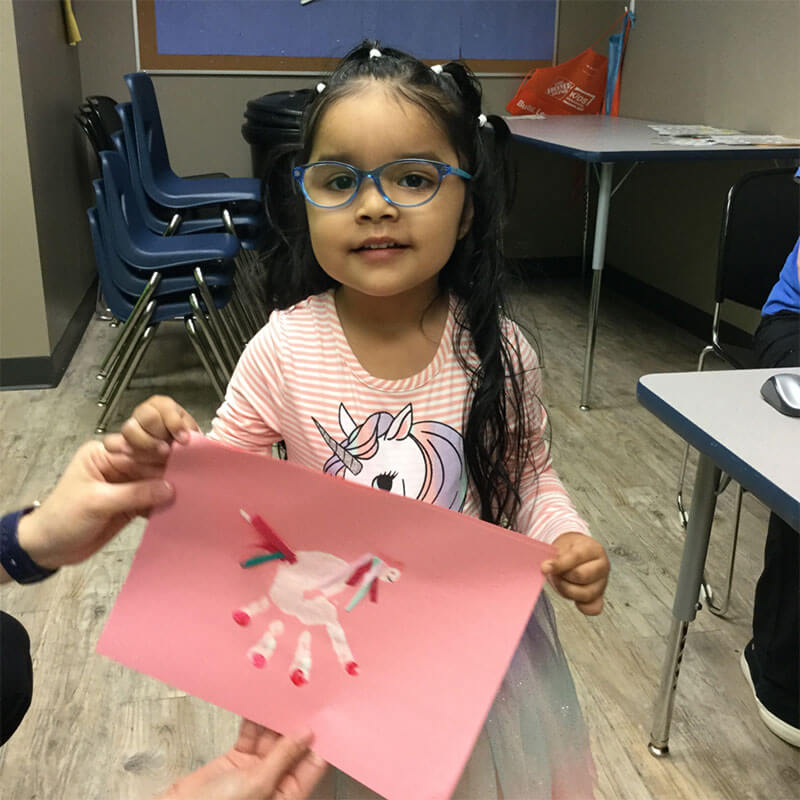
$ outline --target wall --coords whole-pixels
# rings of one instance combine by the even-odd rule
[[[800,51],[796,39],[800,26],[800,4],[794,0],[758,0],[754,2],[731,2],[727,0],[639,0],[636,5],[637,23],[630,40],[621,93],[621,115],[639,118],[708,124],[747,131],[800,137]],[[714,272],[724,197],[731,184],[745,172],[774,166],[770,161],[648,165],[637,169],[613,200],[606,260],[630,275],[707,312],[713,307]],[[722,318],[750,329],[758,315],[735,308],[727,308]]]
[[[72,117],[81,99],[78,51],[66,44],[62,9],[57,1],[3,0],[3,126],[4,205],[2,225],[2,337],[0,341],[2,385],[55,385],[62,376],[91,312],[91,289],[95,274],[85,213],[86,179],[83,143]],[[21,224],[12,216],[19,202],[21,211]],[[6,167],[16,178],[6,185]]]
[[[41,281],[35,215],[26,138],[13,9],[10,3],[0,1],[0,341],[0,358],[47,356],[49,347],[43,289]]]

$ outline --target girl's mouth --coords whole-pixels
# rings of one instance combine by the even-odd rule
[[[366,243],[355,249],[355,252],[370,252],[390,250],[395,250],[406,249],[408,245],[404,245],[394,242],[378,242],[374,243]]]

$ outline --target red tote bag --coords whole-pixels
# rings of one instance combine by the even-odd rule
[[[523,115],[543,112],[549,115],[583,114],[599,114],[603,104],[608,62],[608,57],[596,52],[591,46],[571,60],[553,67],[538,68],[526,75],[506,109],[511,115]]]

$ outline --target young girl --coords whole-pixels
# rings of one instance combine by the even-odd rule
[[[482,115],[479,84],[461,63],[430,67],[403,53],[366,42],[346,56],[306,110],[302,148],[292,159],[298,209],[269,208],[271,219],[281,219],[289,256],[268,275],[268,300],[278,309],[245,349],[211,429],[213,437],[246,449],[269,453],[273,444],[284,439],[288,459],[361,483],[452,508],[553,544],[558,555],[542,566],[556,590],[588,615],[600,613],[609,567],[607,556],[572,506],[550,462],[536,356],[518,328],[504,316],[500,235],[507,128],[501,118]],[[472,800],[591,797],[592,766],[586,733],[548,599],[542,593],[455,795]],[[106,438],[109,449],[131,449],[158,462],[165,460],[170,440],[185,441],[195,421],[169,398],[153,397],[138,408],[119,434]],[[347,776],[337,774],[321,796],[342,798],[374,796]]]

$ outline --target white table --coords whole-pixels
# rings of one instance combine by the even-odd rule
[[[599,192],[596,213],[592,264],[593,278],[589,308],[587,337],[580,405],[583,410],[589,410],[592,371],[602,272],[604,265],[609,210],[612,193],[613,168],[616,162],[632,162],[634,167],[643,162],[674,160],[679,161],[746,159],[800,159],[800,147],[706,145],[702,146],[683,146],[663,143],[663,139],[647,126],[658,122],[601,115],[571,116],[551,116],[544,119],[509,117],[505,118],[515,139],[535,147],[600,165]]]
[[[689,624],[694,620],[716,502],[715,492],[722,469],[800,532],[800,419],[782,415],[766,403],[760,395],[760,387],[769,376],[782,372],[800,373],[800,368],[769,369],[657,374],[642,377],[637,386],[637,397],[645,407],[700,452],[679,575],[673,603],[673,618],[662,668],[662,680],[654,708],[649,747],[651,754],[658,756],[667,754],[670,724],[682,656]]]

